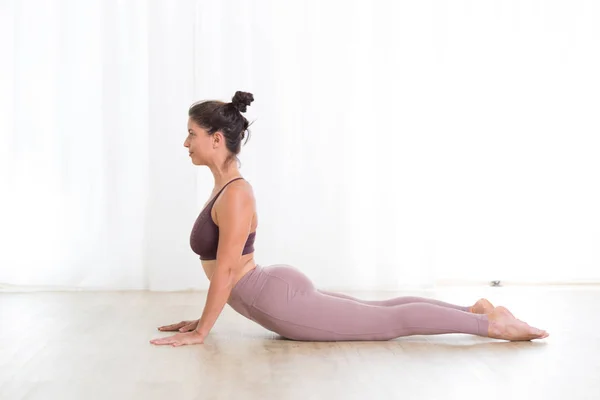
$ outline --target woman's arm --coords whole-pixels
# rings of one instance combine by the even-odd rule
[[[204,309],[196,330],[202,337],[206,337],[216,322],[226,303],[233,288],[234,279],[238,272],[236,269],[240,267],[241,259],[244,246],[251,231],[251,225],[254,213],[254,199],[252,193],[244,186],[231,184],[223,194],[215,209],[219,228],[219,241],[218,245],[216,267],[212,276]]]
[[[254,212],[254,197],[251,191],[241,185],[231,184],[222,194],[219,202],[215,206],[219,228],[219,240],[216,267],[211,279],[206,303],[202,316],[198,322],[196,329],[190,332],[179,333],[173,336],[151,340],[150,343],[157,345],[167,345],[178,346],[202,343],[212,328],[225,305],[233,287],[234,276],[239,272],[235,270],[241,266],[241,256],[250,231]]]

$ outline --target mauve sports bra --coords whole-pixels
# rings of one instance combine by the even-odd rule
[[[240,177],[234,179],[227,183],[207,205],[201,212],[196,220],[191,233],[190,240],[190,244],[193,251],[200,256],[200,260],[216,260],[219,237],[219,228],[212,219],[211,215],[211,211],[216,200],[223,190],[232,182],[239,179],[244,179]],[[242,255],[254,252],[254,243],[256,232],[251,232],[248,237],[242,253]]]

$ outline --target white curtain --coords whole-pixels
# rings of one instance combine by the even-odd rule
[[[194,99],[194,1],[163,2],[129,1],[22,1],[2,2],[2,71],[1,110],[2,186],[2,241],[0,281],[9,287],[116,289],[183,289],[201,285],[203,276],[196,259],[190,256],[187,242],[197,205],[194,171],[182,146],[186,133],[187,108]]]
[[[198,260],[188,247],[189,228],[214,184],[208,170],[191,167],[183,145],[188,104],[203,98],[229,99],[236,90],[251,91],[256,98],[248,113],[253,134],[241,153],[242,173],[254,185],[259,215],[256,260],[259,264],[287,263],[302,269],[321,287],[340,289],[396,289],[448,282],[483,282],[494,280],[544,283],[600,281],[600,145],[598,120],[600,80],[600,8],[594,1],[463,1],[459,2],[275,1],[85,2],[55,1],[3,1],[0,42],[6,61],[0,67],[2,243],[0,281],[7,287],[41,287],[172,290],[208,287]]]

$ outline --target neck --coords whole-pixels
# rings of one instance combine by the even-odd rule
[[[239,170],[235,164],[235,162],[231,162],[227,168],[219,167],[215,165],[210,166],[210,169],[213,175],[214,180],[214,184],[216,188],[220,188],[233,179],[242,176]]]

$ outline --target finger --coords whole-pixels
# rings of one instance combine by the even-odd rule
[[[180,332],[187,332],[195,329],[197,324],[196,323],[192,323],[192,324],[187,325],[179,329]]]
[[[169,331],[175,329],[175,324],[172,325],[162,326],[157,329],[160,331]]]
[[[157,345],[168,345],[173,343],[173,341],[171,340],[167,341],[157,341],[151,342],[152,344]]]
[[[180,323],[163,326],[159,327],[158,329],[162,331],[171,331],[179,329],[182,326],[186,324],[186,322],[180,322]]]
[[[189,323],[190,322],[184,321],[181,322],[176,324],[173,324],[157,328],[161,331],[173,331],[177,330],[183,326]]]
[[[166,344],[170,344],[177,341],[177,339],[173,337],[166,337],[168,338],[163,338],[151,340],[150,343],[159,345]]]

